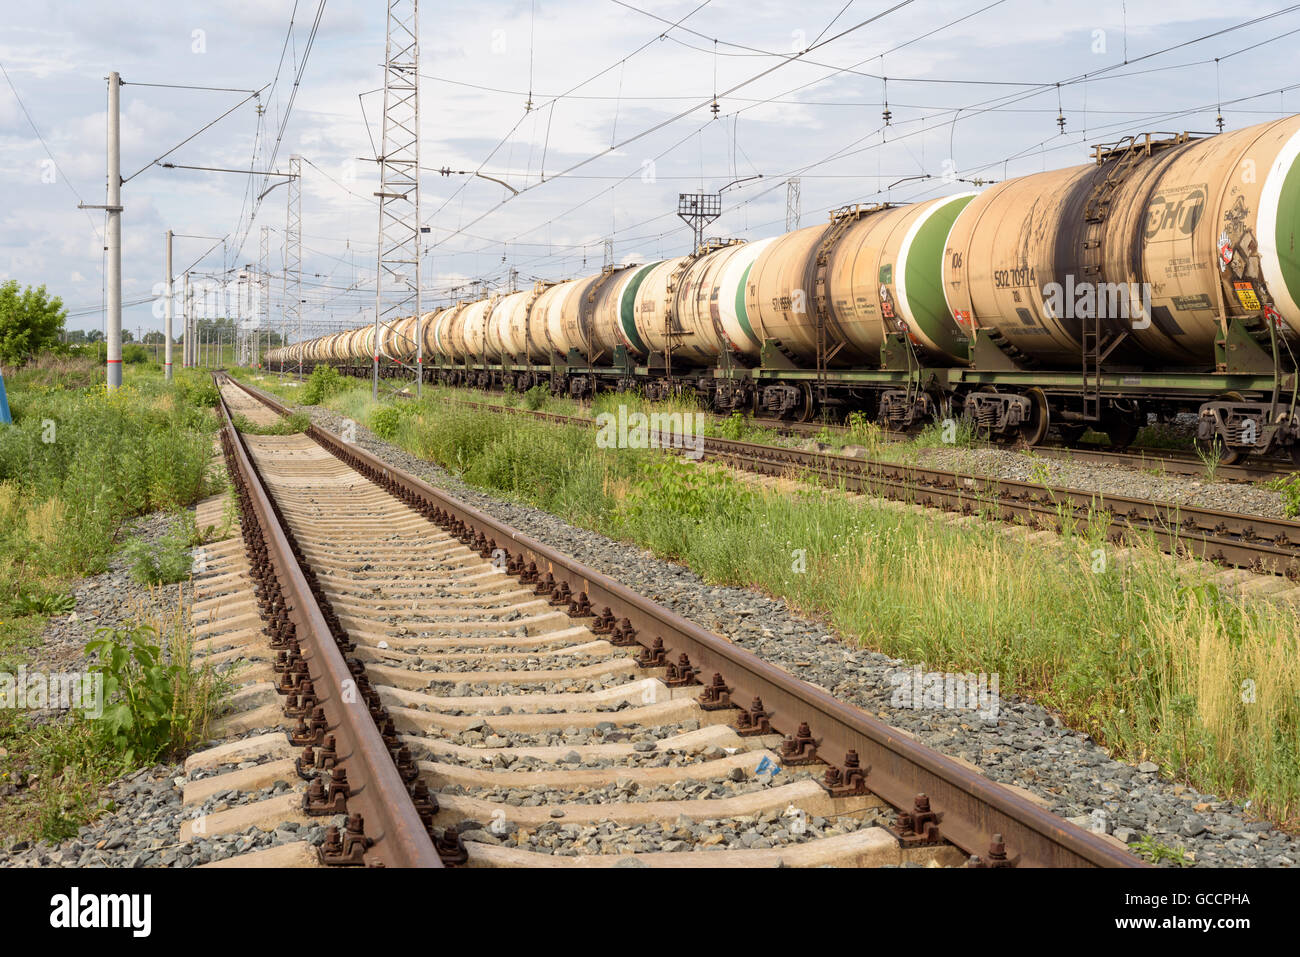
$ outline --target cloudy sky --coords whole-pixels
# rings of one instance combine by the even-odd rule
[[[1136,131],[1214,130],[1219,107],[1229,130],[1300,111],[1300,5],[1202,0],[802,0],[535,0],[425,1],[421,10],[422,205],[427,234],[422,287],[428,304],[462,292],[473,279],[501,289],[514,268],[523,282],[598,272],[608,238],[618,262],[646,261],[687,252],[691,234],[675,215],[679,192],[721,190],[724,212],[707,235],[760,239],[785,230],[788,177],[801,176],[802,225],[823,221],[829,209],[853,202],[906,201],[972,188],[958,179],[985,181],[1088,161],[1088,145]],[[46,286],[70,308],[69,328],[102,328],[104,216],[75,207],[105,202],[106,74],[122,75],[123,275],[124,325],[132,331],[162,328],[154,297],[163,274],[163,234],[176,231],[175,270],[214,276],[257,264],[262,227],[269,227],[272,324],[279,325],[286,187],[256,198],[275,178],[161,168],[151,163],[228,111],[228,115],[166,156],[165,163],[246,169],[286,171],[291,154],[303,156],[302,232],[306,334],[373,316],[377,221],[376,171],[386,19],[383,0],[46,1],[8,5],[0,49],[0,175],[0,279]]]

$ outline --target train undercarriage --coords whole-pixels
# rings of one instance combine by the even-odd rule
[[[1072,446],[1089,430],[1107,435],[1113,448],[1126,448],[1149,420],[1168,421],[1183,413],[1197,416],[1196,444],[1227,465],[1251,455],[1279,455],[1300,465],[1300,414],[1296,370],[1282,368],[1264,349],[1223,350],[1232,359],[1215,370],[1155,372],[1082,364],[1079,370],[931,368],[912,362],[889,362],[890,355],[912,354],[885,346],[882,369],[797,368],[787,361],[768,362],[768,349],[760,365],[744,366],[730,357],[712,368],[672,367],[671,356],[636,362],[620,350],[609,364],[590,364],[575,351],[548,364],[431,362],[423,366],[424,382],[486,390],[523,392],[541,386],[553,394],[586,400],[597,394],[637,391],[651,401],[684,396],[719,414],[736,412],[784,420],[841,422],[854,412],[893,432],[918,432],[927,425],[965,419],[984,440],[1033,446],[1057,439]],[[379,374],[385,378],[414,378],[412,365],[383,361]],[[330,362],[346,374],[369,377],[374,367],[350,361]]]

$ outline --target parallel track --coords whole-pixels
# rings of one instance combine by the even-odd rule
[[[1035,455],[1058,460],[1112,465],[1171,475],[1202,476],[1208,474],[1207,463],[1192,451],[1131,446],[1121,450],[1085,445],[1042,445],[1025,448]],[[1253,457],[1234,465],[1220,464],[1214,467],[1215,479],[1238,483],[1253,483],[1271,481],[1300,471],[1293,463],[1281,459]],[[847,426],[817,421],[807,422],[758,416],[748,419],[749,424],[769,429],[781,435],[814,439],[825,432],[842,435],[849,431]],[[879,434],[882,441],[907,442],[912,436],[906,433],[883,431]],[[473,407],[514,408],[470,399],[449,400]],[[1017,446],[981,441],[976,447],[1009,450]],[[726,421],[726,416],[706,413],[714,423]],[[414,398],[409,392],[399,391],[393,395],[406,399]],[[516,409],[542,415],[547,413]]]
[[[1135,534],[1148,535],[1167,551],[1294,580],[1300,579],[1300,522],[1043,485],[991,477],[713,437],[698,437],[703,458],[765,475],[778,476],[797,474],[849,490],[927,506],[1060,531],[1064,522],[1086,525],[1095,516],[1105,517],[1109,539],[1118,543]],[[526,415],[557,424],[594,427],[593,419],[465,401],[466,405],[486,411]],[[672,449],[674,438],[662,435],[662,446]]]
[[[294,585],[288,612],[304,645],[303,657],[333,734],[347,732],[368,764],[348,777],[360,802],[377,782],[406,777],[400,791],[386,791],[387,809],[366,809],[367,863],[427,863],[434,839],[445,861],[480,866],[612,864],[618,857],[598,852],[610,826],[648,835],[682,831],[682,818],[713,823],[708,840],[746,826],[767,828],[760,845],[692,855],[653,849],[637,856],[652,866],[802,864],[959,863],[971,856],[1023,866],[1138,866],[1138,859],[1111,840],[1074,827],[1043,808],[577,562],[314,426],[307,435],[234,437],[235,456],[278,577]],[[328,673],[340,645],[368,707],[333,707],[339,692]],[[418,779],[428,785],[439,808],[409,843],[393,839],[422,814],[405,795]],[[544,844],[565,827],[580,829],[587,846],[556,852]],[[689,776],[711,797],[669,800],[660,793]],[[764,759],[783,768],[782,783],[756,783],[755,768]],[[288,410],[247,386],[229,381],[222,391],[235,398],[234,386],[281,414]],[[276,505],[258,508],[258,492],[269,492]],[[466,828],[479,831],[479,841],[460,841]]]

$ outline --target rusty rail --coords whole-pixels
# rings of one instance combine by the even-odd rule
[[[793,763],[820,760],[828,763],[827,788],[861,785],[901,811],[900,817],[924,825],[919,834],[901,826],[900,844],[939,837],[990,863],[1058,867],[1141,867],[1143,862],[1116,843],[1077,827],[982,774],[947,757],[717,635],[711,633],[584,564],[566,556],[313,424],[307,433],[332,454],[424,512],[486,556],[500,548],[509,569],[519,571],[540,595],[567,595],[599,612],[593,629],[662,653],[666,661],[679,664],[685,654],[687,669],[704,677],[702,705],[749,709],[756,698],[773,728],[786,732],[785,757]],[[230,381],[281,415],[290,410],[268,395],[235,380]],[[937,822],[937,835],[923,827],[930,821]],[[928,797],[928,814],[920,807],[919,798]]]
[[[344,770],[348,792],[345,803],[350,819],[340,852],[357,847],[355,864],[391,867],[441,867],[441,860],[365,704],[356,691],[356,683],[294,553],[294,549],[223,398],[219,403],[224,420],[222,443],[245,517],[252,523],[245,536],[255,579],[260,578],[261,595],[277,613],[270,627],[273,639],[296,640],[310,685],[306,693],[313,700],[312,740],[318,748],[329,734],[334,737],[335,767]]]

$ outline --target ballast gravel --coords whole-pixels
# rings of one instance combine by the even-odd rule
[[[1162,472],[1153,458],[1151,470],[1065,460],[1036,455],[1032,450],[1018,451],[988,448],[927,448],[917,450],[916,463],[920,466],[970,474],[986,475],[997,479],[1039,483],[1058,489],[1071,489],[1111,496],[1156,500],[1181,505],[1276,518],[1284,517],[1284,504],[1282,494],[1257,483],[1232,483],[1221,480],[1210,481],[1203,477]]]
[[[1063,727],[1059,718],[1037,704],[1013,695],[1000,699],[996,721],[987,721],[974,711],[953,709],[916,710],[890,706],[895,687],[890,677],[913,664],[848,645],[822,624],[797,615],[783,602],[744,588],[709,585],[687,568],[658,559],[645,550],[572,525],[539,509],[487,495],[432,463],[412,455],[329,409],[302,407],[317,425],[337,433],[354,428],[358,446],[446,491],[470,505],[571,556],[809,682],[907,732],[937,750],[975,764],[992,780],[1022,787],[1041,797],[1053,812],[1092,829],[1104,829],[1130,846],[1146,838],[1156,844],[1183,850],[1186,865],[1220,867],[1293,867],[1300,863],[1300,841],[1253,817],[1248,809],[1162,777],[1150,762],[1136,767],[1114,759],[1088,735]],[[1160,495],[1176,478],[1160,478],[1154,487],[1143,478],[1130,488],[1110,488],[1111,494]],[[1239,497],[1246,487],[1222,485],[1223,498],[1200,503],[1246,511]],[[573,848],[570,842],[534,844],[537,835],[529,836],[530,850]]]
[[[878,823],[872,815],[859,819],[844,817],[832,821],[821,817],[809,817],[802,812],[769,811],[758,815],[731,818],[695,820],[683,814],[671,825],[655,823],[637,825],[597,824],[565,824],[562,819],[545,823],[534,829],[522,828],[506,820],[497,819],[486,824],[475,821],[462,821],[457,830],[463,841],[498,845],[555,856],[573,856],[597,854],[622,855],[651,852],[706,852],[740,848],[760,849],[787,846],[852,832]],[[627,866],[637,866],[636,858],[629,858]]]

